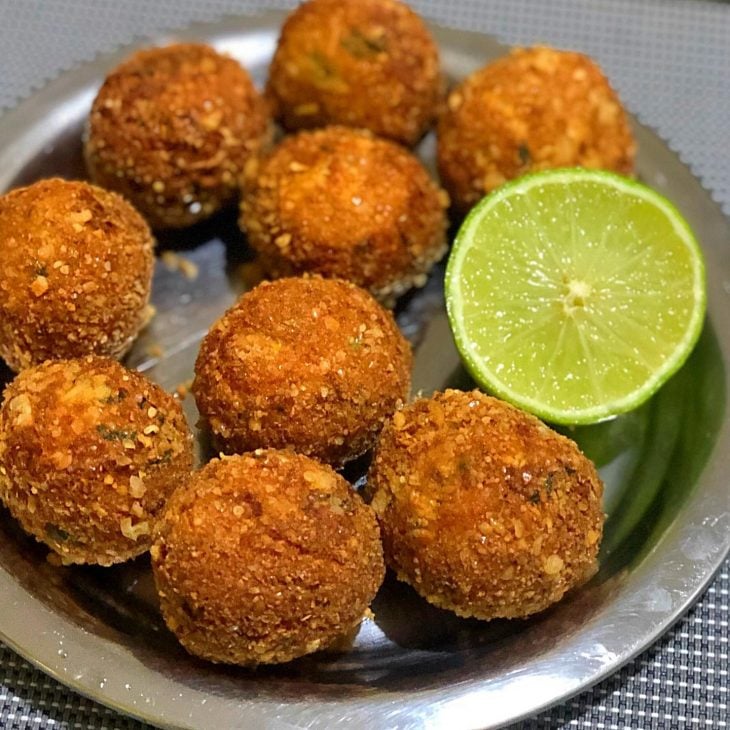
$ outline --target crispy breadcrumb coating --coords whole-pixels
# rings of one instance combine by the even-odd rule
[[[152,530],[169,494],[187,480],[192,466],[192,438],[178,402],[139,373],[128,371],[115,361],[92,356],[81,359],[48,362],[22,372],[6,389],[0,415],[0,496],[24,530],[59,554],[64,563],[89,563],[106,565],[124,561],[145,552],[151,543]]]
[[[604,517],[601,510],[602,484],[592,463],[580,452],[575,443],[553,431],[529,414],[481,393],[449,390],[418,401],[397,412],[383,430],[368,478],[368,489],[382,530],[386,560],[401,579],[414,587],[429,602],[463,616],[484,619],[523,617],[542,610],[562,598],[567,590],[585,581],[595,570]]]
[[[242,202],[241,226],[246,231],[250,245],[259,253],[263,264],[274,277],[309,272],[351,280],[382,299],[391,300],[414,286],[424,285],[429,269],[445,254],[448,197],[436,184],[416,157],[395,143],[377,139],[368,133],[343,127],[330,127],[287,137],[259,167]]]
[[[271,67],[267,91],[276,115],[288,131],[337,124],[369,129],[378,135],[409,145],[414,145],[431,125],[443,97],[444,85],[440,69],[438,49],[423,21],[405,4],[392,0],[311,0],[302,4],[289,15],[283,27]]]
[[[170,499],[150,553],[164,621],[190,653],[211,661],[247,665],[284,662],[326,647],[353,630],[363,618],[385,575],[377,522],[371,510],[334,470],[306,457],[286,451],[266,450],[212,461]]]
[[[10,192],[0,198],[0,355],[14,371],[45,361],[94,354],[122,357],[149,316],[148,304],[154,260],[152,235],[142,217],[120,196],[83,182],[48,179]]]
[[[98,184],[121,193],[131,201],[155,228],[184,227],[207,217],[236,198],[241,174],[247,163],[269,139],[270,130],[266,106],[247,73],[235,60],[201,44],[177,44],[138,51],[109,74],[96,97],[90,115],[85,151],[90,174]]]
[[[438,125],[438,162],[441,178],[457,211],[464,213],[485,194],[506,181],[536,170],[575,166],[606,169],[625,174],[633,172],[635,145],[626,114],[618,97],[596,63],[583,54],[542,47],[516,49],[470,75],[451,92]]]
[[[384,422],[409,395],[412,359],[410,346],[399,331],[390,312],[381,307],[367,292],[347,282],[317,278],[292,278],[263,283],[243,296],[211,329],[202,344],[196,364],[193,391],[202,419],[207,423],[218,445],[227,452],[243,452],[265,447],[288,448],[338,466],[371,448]]]

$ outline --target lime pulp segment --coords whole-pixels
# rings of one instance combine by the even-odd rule
[[[646,186],[611,173],[578,169],[539,172],[505,185],[481,201],[468,216],[458,233],[448,264],[446,278],[447,308],[456,343],[470,372],[482,386],[517,405],[556,423],[591,423],[631,409],[647,399],[686,359],[701,331],[705,310],[705,279],[703,258],[690,228],[673,205]]]

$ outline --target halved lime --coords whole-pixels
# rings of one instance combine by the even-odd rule
[[[456,344],[470,373],[483,388],[549,421],[564,424],[593,423],[633,409],[650,397],[684,362],[701,332],[706,304],[704,259],[689,225],[671,203],[649,187],[613,173],[572,168],[535,173],[506,184],[480,201],[467,217],[457,235],[446,272],[447,309]]]

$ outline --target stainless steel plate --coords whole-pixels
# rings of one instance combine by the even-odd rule
[[[529,715],[602,679],[652,642],[684,612],[703,589],[727,553],[730,530],[727,477],[730,466],[730,422],[725,400],[730,356],[730,230],[720,211],[685,166],[651,131],[637,125],[640,176],[679,205],[699,236],[708,262],[709,318],[698,347],[685,367],[643,408],[611,422],[570,432],[599,465],[607,485],[606,510],[609,514],[600,572],[592,582],[549,611],[526,621],[465,621],[431,607],[390,577],[375,601],[376,621],[364,623],[349,652],[314,655],[281,667],[250,671],[212,666],[188,657],[166,630],[158,614],[146,558],[112,569],[52,567],[45,561],[45,550],[24,535],[6,513],[0,513],[0,633],[17,651],[62,682],[107,705],[165,727],[187,728],[290,727],[493,727]],[[199,278],[191,280],[158,264],[153,296],[159,314],[127,359],[169,389],[190,378],[198,342],[212,321],[250,284],[249,252],[230,212],[196,228],[159,241],[161,249],[174,248],[199,266]],[[103,76],[129,49],[68,72],[0,120],[0,191],[49,175],[84,177],[79,141],[90,103]],[[453,347],[444,312],[439,268],[424,289],[399,304],[398,321],[416,348],[415,389],[470,386]],[[263,82],[282,18],[280,12],[191,28],[175,38],[202,39],[237,57]],[[447,73],[457,79],[506,50],[488,37],[435,27]],[[420,151],[425,161],[433,160],[433,139],[426,139]],[[189,422],[195,423],[194,402],[186,399]]]

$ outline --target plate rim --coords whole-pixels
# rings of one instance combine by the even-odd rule
[[[60,621],[66,637],[70,623],[79,644],[96,644],[91,650],[113,654],[119,645],[103,636],[92,634],[66,619],[32,596],[0,565],[0,585],[6,583],[0,602],[0,637],[10,648],[49,676],[78,693],[119,712],[161,727],[188,728],[200,727],[180,719],[173,700],[168,717],[146,709],[130,696],[107,688],[107,677],[83,676],[76,678],[52,656],[59,643],[48,635],[56,633],[53,620]],[[240,35],[244,31],[278,29],[287,11],[271,9],[251,14],[222,15],[212,21],[198,21],[184,27],[142,37],[63,70],[45,84],[0,112],[0,137],[17,135],[23,129],[26,117],[36,118],[45,109],[52,109],[75,89],[77,93],[135,49],[180,40],[198,39],[215,44],[220,37]],[[538,698],[527,708],[503,717],[488,727],[499,727],[532,716],[593,686],[616,671],[654,643],[685,615],[712,581],[730,552],[730,531],[725,529],[720,541],[708,549],[699,577],[683,595],[679,604],[631,647],[621,654],[609,653],[598,659],[599,665],[588,678],[582,678],[550,697]],[[427,710],[401,718],[419,723],[434,720],[436,725],[472,727],[470,709],[475,709],[475,685],[480,680],[470,680],[445,702],[436,698],[441,707],[435,716]],[[49,621],[45,653],[41,656],[16,641],[19,627],[29,623],[26,605],[15,629],[7,630],[9,609],[19,606],[23,598],[31,600],[36,614]],[[730,225],[720,206],[676,150],[643,120],[634,130],[652,139],[685,170],[705,197],[705,207],[712,208],[730,240]],[[428,23],[439,40],[449,37],[455,42],[483,43],[485,39],[506,52],[509,47],[490,35]],[[238,710],[239,728],[255,721],[259,727],[291,727],[292,718],[264,716],[253,706]],[[6,167],[4,163],[11,145],[0,147],[0,190],[4,190],[11,175],[5,170],[22,168],[22,160]],[[430,702],[438,690],[392,691],[387,699],[418,696],[418,700]],[[658,553],[680,528],[676,518],[666,529],[649,554]],[[727,408],[710,461],[722,443],[730,443],[730,420]],[[175,680],[145,666],[135,657],[141,668],[176,687]],[[682,508],[699,507],[700,484]],[[720,534],[729,519],[727,512],[718,515],[713,526]],[[361,709],[370,714],[379,704],[377,699],[368,698]],[[633,572],[639,575],[648,570],[646,556]],[[325,703],[335,708],[348,701]],[[723,352],[723,364],[728,365],[728,354]],[[286,706],[270,703],[273,708]]]

